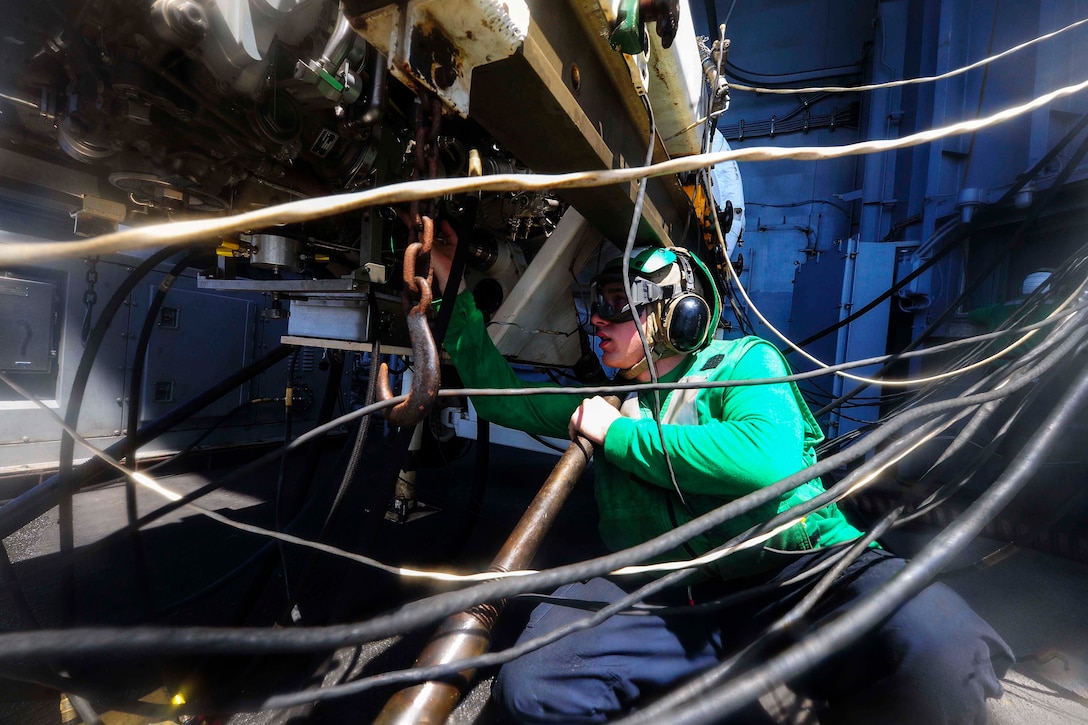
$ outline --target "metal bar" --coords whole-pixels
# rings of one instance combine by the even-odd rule
[[[199,275],[197,279],[199,288],[223,291],[256,291],[261,292],[271,290],[283,293],[325,293],[346,292],[357,293],[356,297],[363,297],[367,290],[367,283],[350,277],[345,277],[334,279],[282,280],[221,279]]]
[[[550,25],[547,36],[535,21],[521,51],[510,58],[474,69],[471,99],[472,117],[531,169],[539,173],[626,167],[642,164],[648,138],[648,119],[637,117],[637,109],[628,115],[627,95],[600,56],[590,50],[592,41],[568,9],[534,8],[534,21],[543,17]],[[637,188],[633,183],[583,189],[566,189],[560,194],[610,239],[626,239]],[[689,205],[674,177],[658,177],[647,180],[648,190],[639,232],[639,240],[678,241]],[[576,58],[582,91],[575,95],[568,84],[569,66],[559,58]],[[658,148],[654,161],[666,159],[663,148]],[[526,109],[532,109],[532,123],[525,123]],[[614,61],[622,65],[622,58],[616,53]],[[540,128],[548,131],[542,138]]]
[[[580,435],[568,447],[493,561],[490,571],[509,571],[527,568],[560,509],[582,474],[592,454],[592,444]],[[486,653],[490,646],[490,632],[505,604],[505,599],[497,602],[482,604],[447,618],[432,637],[416,661],[417,668],[452,662]],[[459,680],[433,681],[403,689],[391,697],[375,722],[379,725],[415,725],[427,723],[444,723],[474,676],[475,670],[465,670]],[[609,401],[618,407],[620,401],[612,396]]]

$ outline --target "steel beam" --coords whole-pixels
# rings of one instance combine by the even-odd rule
[[[512,55],[466,69],[457,59],[467,56],[488,28],[483,26],[458,38],[445,36],[447,25],[430,15],[426,26],[417,29],[400,27],[410,20],[409,6],[363,0],[343,0],[343,10],[358,32],[384,51],[409,53],[409,58],[390,58],[394,71],[412,76],[411,82],[429,89],[469,88],[469,115],[534,173],[555,173],[625,168],[643,165],[650,140],[650,123],[643,100],[648,81],[639,69],[640,61],[612,50],[608,43],[610,24],[600,0],[525,0],[531,17],[523,41]],[[607,187],[563,190],[560,194],[603,234],[618,245],[626,241],[638,185],[627,183]],[[684,234],[690,204],[676,177],[661,177],[650,180],[637,238],[644,243],[673,243]],[[412,38],[418,35],[429,40],[405,50],[389,37]],[[654,136],[653,162],[669,157],[659,138]],[[429,13],[439,12],[442,6],[429,6]]]
[[[623,55],[610,49],[606,41],[609,29],[598,3],[539,0],[529,2],[532,21],[521,51],[511,57],[475,69],[472,77],[471,116],[535,173],[554,173],[640,166],[645,159],[649,134],[649,118],[632,81],[632,72]],[[564,190],[561,195],[610,240],[621,244],[627,237],[637,185],[624,184],[597,188]],[[690,205],[677,179],[666,176],[650,180],[638,235],[639,241],[669,243],[682,234]],[[654,162],[668,157],[659,140],[655,139]]]

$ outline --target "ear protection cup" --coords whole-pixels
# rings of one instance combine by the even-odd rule
[[[676,262],[679,268],[680,276],[678,293],[668,299],[660,309],[658,345],[671,354],[685,354],[699,349],[710,339],[715,323],[709,303],[699,293],[699,288],[690,258],[685,251],[676,250]]]
[[[661,317],[662,345],[675,354],[685,354],[701,348],[711,333],[711,309],[703,298],[693,293],[684,293],[670,300],[665,306]]]

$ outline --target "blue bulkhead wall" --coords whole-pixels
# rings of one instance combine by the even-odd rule
[[[746,223],[743,242],[734,253],[744,255],[743,283],[768,322],[794,340],[801,340],[869,301],[856,296],[887,288],[951,240],[965,218],[993,203],[1088,111],[1088,92],[1081,92],[996,127],[898,151],[832,160],[742,163]],[[766,3],[727,0],[705,3],[690,3],[697,33],[715,38],[709,23],[728,21],[726,36],[732,41],[726,71],[731,82],[764,87],[850,86],[946,73],[1088,17],[1088,0],[797,0]],[[733,148],[845,145],[861,141],[899,137],[991,114],[1088,78],[1083,59],[1088,51],[1088,26],[1082,26],[970,72],[939,82],[859,93],[756,94],[735,90],[717,128]],[[1083,140],[1082,134],[1033,181],[1033,193],[1003,207],[995,220],[957,244],[958,248],[901,294],[868,314],[877,316],[811,344],[810,351],[828,363],[890,351],[921,332],[962,291],[964,282],[1013,236],[1019,222]],[[1083,190],[1088,164],[1079,164],[1066,183],[1069,189],[1030,231],[995,274],[938,333],[947,338],[971,333],[963,321],[970,308],[1001,301],[1015,295],[1023,276],[1035,268],[1056,265],[1088,238],[1088,195]],[[785,346],[750,310],[745,310],[755,332]],[[832,420],[839,433],[853,424]],[[809,368],[792,355],[795,367]],[[820,383],[830,392],[831,380]]]

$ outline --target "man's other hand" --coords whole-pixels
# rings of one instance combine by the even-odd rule
[[[597,446],[603,444],[608,428],[621,414],[615,407],[600,396],[585,399],[571,416],[568,432],[572,440],[576,433],[585,437]]]
[[[444,295],[451,269],[453,257],[458,243],[458,237],[448,221],[442,219],[439,223],[439,233],[433,243],[431,253],[431,262],[437,288],[434,292],[436,297]],[[464,291],[465,287],[463,278],[459,285],[458,292]]]

